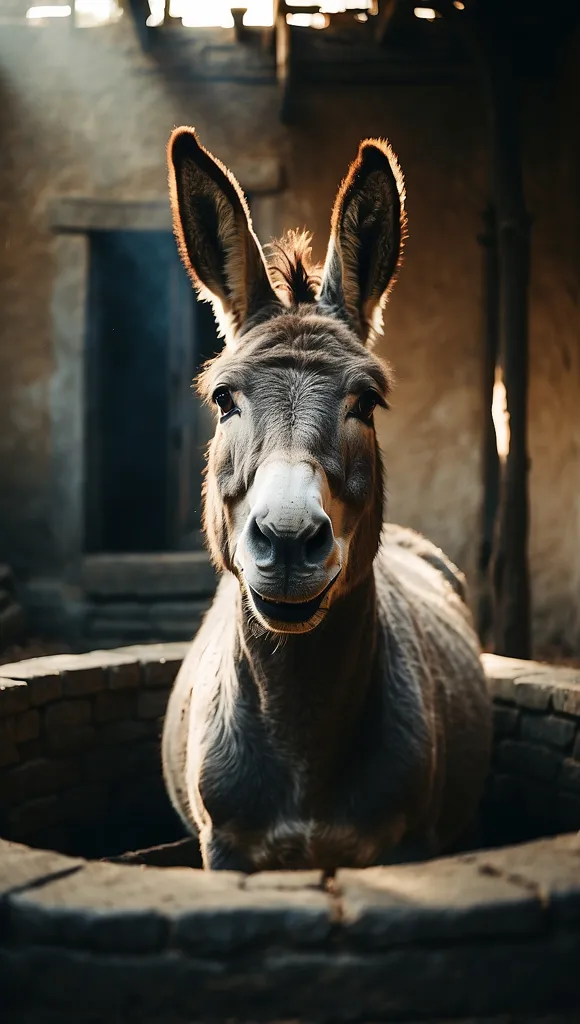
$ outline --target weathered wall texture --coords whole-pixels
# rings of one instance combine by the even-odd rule
[[[580,120],[580,38],[576,39],[569,49],[559,82],[553,91],[536,91],[527,98],[525,126],[526,189],[532,221],[532,258],[530,343],[531,349],[530,438],[531,558],[536,636],[550,640],[565,640],[580,652],[580,188],[580,139],[572,127]]]
[[[274,86],[195,82],[187,88],[168,80],[137,47],[126,20],[115,28],[70,34],[62,29],[5,29],[0,39],[0,218],[3,233],[0,262],[0,554],[25,573],[44,571],[51,564],[49,391],[52,371],[51,298],[54,281],[54,242],[45,220],[50,197],[69,194],[127,199],[163,197],[166,187],[164,148],[169,131],[175,123],[195,123],[205,143],[234,169],[245,156],[280,156],[286,166],[288,189],[270,201],[269,231],[305,224],[315,230],[315,255],[324,254],[332,197],[361,136],[390,135],[407,176],[410,233],[405,266],[387,312],[383,354],[393,363],[398,383],[391,413],[380,417],[379,430],[388,469],[391,516],[426,532],[471,574],[476,562],[481,500],[481,306],[480,253],[476,239],[486,195],[485,125],[479,99],[466,88],[402,86],[377,89],[311,87],[297,126],[285,130],[278,119],[278,98]],[[526,177],[533,227],[531,439],[532,566],[537,643],[563,639],[580,648],[580,614],[576,600],[580,585],[580,325],[578,316],[580,159],[572,137],[575,63],[572,57],[558,85],[537,87],[526,97]]]

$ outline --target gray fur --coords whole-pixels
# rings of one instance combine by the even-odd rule
[[[267,315],[255,310],[204,373],[199,389],[208,399],[219,384],[235,395],[236,415],[220,422],[209,451],[204,514],[209,549],[222,577],[213,603],[179,673],[169,703],[163,738],[164,773],[170,796],[187,829],[199,835],[205,867],[242,870],[372,865],[442,851],[460,835],[473,818],[488,768],[490,741],[490,703],[461,574],[438,548],[412,531],[383,523],[383,473],[373,423],[352,418],[358,396],[371,386],[384,405],[389,389],[389,370],[364,347],[368,329],[358,329],[317,299],[289,253],[288,291],[278,308],[267,298]],[[324,483],[322,506],[332,525],[333,558],[343,551],[340,572],[315,616],[292,631],[257,614],[239,557],[240,534],[252,515],[251,496],[255,476],[273,458],[314,467]],[[296,556],[285,565],[274,549],[267,579],[272,601],[300,602],[322,592]],[[380,307],[398,263],[399,233],[377,241],[389,260],[363,257],[369,275],[364,292]],[[356,174],[343,185],[338,199],[368,206],[369,196],[359,197]],[[392,212],[394,179],[377,186],[378,161],[371,198],[383,194]],[[332,273],[345,241],[329,246]],[[375,313],[367,301],[361,319],[370,324]],[[249,307],[243,296],[230,296],[237,310]],[[181,188],[182,205],[196,200]],[[341,218],[334,214],[332,230],[340,231]],[[362,246],[350,245],[352,262]],[[322,552],[319,569],[322,574],[328,556]],[[292,298],[292,281],[300,292]]]

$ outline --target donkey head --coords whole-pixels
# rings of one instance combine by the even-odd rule
[[[200,145],[193,129],[179,128],[172,135],[168,150],[171,194],[175,231],[184,262],[198,293],[212,302],[217,320],[225,336],[225,349],[205,368],[198,385],[202,397],[215,404],[218,423],[210,448],[205,486],[204,522],[210,549],[217,566],[237,574],[252,614],[271,632],[306,632],[318,625],[333,602],[367,577],[378,547],[383,513],[383,478],[372,414],[377,406],[386,407],[390,383],[388,369],[368,348],[381,324],[381,310],[399,265],[405,224],[403,179],[395,157],[386,142],[365,140],[339,191],[333,209],[331,235],[324,268],[310,267],[308,237],[293,235],[275,246],[268,262],[254,233],[245,199],[234,177]]]

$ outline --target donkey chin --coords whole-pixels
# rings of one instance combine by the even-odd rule
[[[269,463],[258,475],[249,504],[250,509],[236,548],[235,565],[251,611],[261,624],[270,631],[280,633],[298,633],[310,631],[321,623],[337,591],[347,545],[336,539],[332,521],[324,507],[328,490],[323,472],[308,461],[288,463],[277,460]]]
[[[317,593],[304,599],[292,599],[266,596],[269,590],[263,583],[256,582],[258,589],[248,582],[245,571],[241,581],[241,584],[251,610],[255,617],[267,630],[277,633],[305,633],[313,630],[323,621],[333,596],[332,592],[342,571],[339,565],[329,582]]]

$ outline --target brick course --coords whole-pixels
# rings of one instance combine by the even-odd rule
[[[574,1020],[580,996],[577,956],[580,939],[580,842],[574,835],[561,837],[411,866],[339,872],[330,883],[316,872],[251,876],[209,875],[190,868],[137,868],[72,859],[0,841],[0,988],[15,1021],[75,1023],[96,1018],[170,1024],[199,1019],[238,1017],[242,1005],[246,1019],[270,1021],[283,1019],[382,1020],[483,1022],[476,1009],[495,1024],[516,1007],[528,1024],[540,1008],[554,1023]],[[7,837],[67,850],[99,849],[106,831],[125,837],[160,814],[173,821],[160,774],[160,719],[187,644],[168,644],[38,660],[0,667],[0,829]],[[553,832],[580,828],[580,679],[570,670],[483,656],[495,707],[495,754],[486,802],[491,815],[512,825],[517,814],[527,816],[527,829]]]

